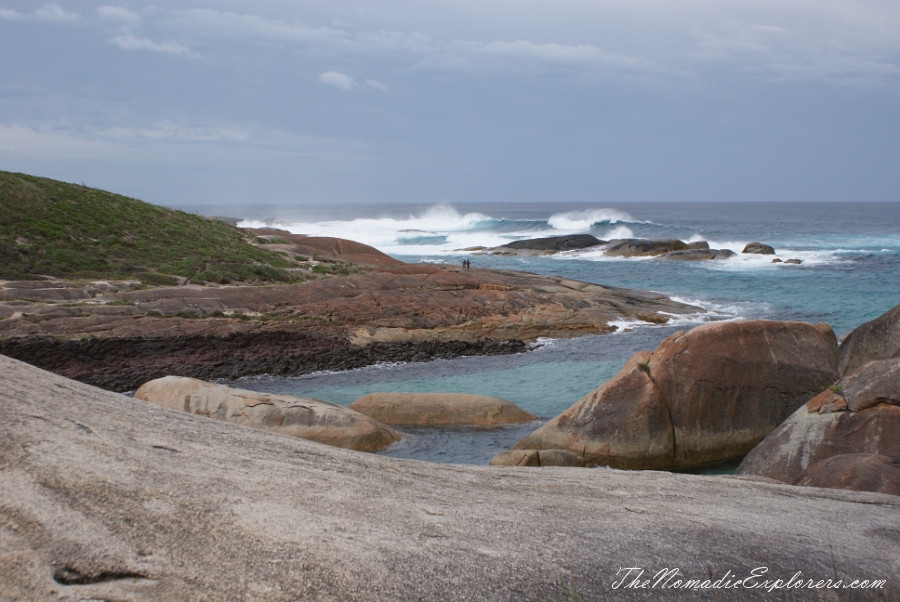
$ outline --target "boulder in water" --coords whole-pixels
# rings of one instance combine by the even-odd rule
[[[400,440],[400,434],[371,418],[342,406],[314,399],[256,392],[208,383],[193,378],[169,376],[145,383],[135,393],[135,397],[170,409],[183,411],[344,448],[360,451],[376,451]]]
[[[366,415],[385,424],[410,427],[435,426],[495,426],[536,420],[535,416],[510,402],[499,398],[478,395],[457,393],[416,393],[380,392],[366,395],[353,402],[349,408]]]
[[[515,445],[514,450],[568,450],[583,457],[585,463],[633,469],[681,469],[740,459],[798,407],[837,378],[837,341],[829,326],[795,322],[745,321],[712,323],[671,335],[653,352],[637,352],[613,378]],[[522,460],[508,456],[497,456],[494,463]]]
[[[608,256],[619,257],[643,257],[660,255],[676,251],[688,250],[689,246],[682,241],[675,239],[616,239],[608,242],[604,249],[604,254]]]
[[[752,242],[747,244],[742,251],[743,254],[750,254],[773,255],[776,253],[773,247],[759,242]]]

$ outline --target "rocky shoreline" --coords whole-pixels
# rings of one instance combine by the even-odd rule
[[[623,319],[665,324],[672,316],[700,313],[701,309],[672,301],[662,295],[518,272],[482,269],[465,271],[438,265],[400,265],[361,268],[360,273],[293,284],[258,286],[185,286],[138,289],[129,282],[98,282],[78,283],[55,280],[0,283],[0,353],[81,381],[117,391],[131,390],[148,380],[171,374],[205,379],[230,378],[259,374],[297,375],[322,370],[344,370],[381,362],[414,361],[470,355],[524,352],[527,343],[542,337],[564,338],[615,331],[610,322]]]

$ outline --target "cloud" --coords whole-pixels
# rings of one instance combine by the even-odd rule
[[[81,15],[77,13],[65,11],[58,4],[52,3],[37,9],[31,13],[20,13],[10,9],[0,8],[0,19],[11,21],[30,21],[53,22],[73,22],[81,19]]]
[[[296,22],[291,22],[280,19],[268,19],[256,15],[244,14],[208,9],[173,10],[170,14],[196,32],[199,26],[209,33],[220,33],[229,39],[242,38],[252,38],[281,41],[305,41],[341,40],[346,34],[341,30],[323,26],[319,27],[312,27]]]
[[[900,65],[884,56],[877,56],[874,50],[863,44],[852,44],[834,37],[819,39],[800,29],[758,24],[724,23],[705,31],[693,31],[697,44],[688,56],[699,60],[698,68],[714,65],[726,66],[732,73],[774,83],[805,82],[819,82],[833,85],[875,87],[900,82]]]
[[[246,128],[193,126],[186,127],[165,123],[152,128],[114,127],[96,132],[98,137],[116,140],[129,141],[174,139],[179,140],[211,142],[229,141],[240,142],[249,140],[251,136]]]
[[[11,159],[26,158],[48,160],[63,158],[76,159],[90,159],[111,156],[112,150],[108,144],[76,135],[64,127],[50,125],[34,128],[16,124],[0,124],[0,156],[6,155]]]
[[[319,75],[318,79],[322,83],[333,86],[346,91],[353,91],[357,86],[356,81],[351,77],[342,73],[334,71],[329,71]]]
[[[194,58],[198,55],[189,48],[177,42],[169,41],[159,43],[146,38],[139,38],[130,33],[116,36],[109,41],[124,50],[145,50]]]
[[[140,23],[141,19],[140,15],[124,7],[103,5],[98,7],[97,11],[100,17],[105,20],[110,20],[119,21],[127,25],[134,26]]]
[[[366,79],[365,82],[371,89],[379,91],[384,92],[388,91],[388,87],[381,83],[376,80]]]

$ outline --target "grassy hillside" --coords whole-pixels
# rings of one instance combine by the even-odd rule
[[[266,282],[291,280],[289,268],[297,265],[291,258],[253,246],[253,237],[223,222],[161,207],[97,189],[21,174],[0,171],[0,279],[32,279],[47,275],[60,278],[139,279],[146,284],[174,284],[180,276],[194,282]]]

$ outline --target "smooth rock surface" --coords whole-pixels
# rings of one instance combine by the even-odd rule
[[[900,497],[879,494],[797,487],[745,479],[599,469],[478,467],[428,464],[359,453],[177,412],[69,380],[0,356],[0,600],[246,600],[436,601],[651,600],[757,602],[762,599],[831,600],[895,600],[900,598]],[[647,576],[675,566],[684,578],[748,577],[757,566],[767,568],[766,577],[787,580],[798,571],[812,579],[886,579],[885,589],[776,591],[742,588],[725,591],[615,588],[623,567],[641,567]]]
[[[875,319],[859,326],[842,340],[839,350],[839,370],[842,375],[850,373],[869,361],[892,358],[900,354],[900,304]]]
[[[363,396],[350,404],[349,408],[388,425],[414,427],[463,426],[487,427],[537,420],[536,416],[501,398],[459,393],[424,393],[378,392]]]
[[[214,384],[187,377],[168,376],[145,383],[134,394],[135,398],[171,409],[301,438],[333,446],[360,451],[377,451],[401,439],[400,435],[392,429],[372,418],[342,406],[314,399],[287,395],[263,393]]]
[[[664,469],[689,468],[740,459],[805,401],[836,379],[837,350],[835,336],[827,325],[814,326],[798,322],[744,321],[712,323],[667,337],[653,353],[645,351],[634,354],[617,375],[515,445],[514,450],[568,449],[585,457],[585,463],[633,469]]]
[[[800,483],[807,475],[807,471],[820,472],[813,482],[818,486],[844,487],[849,485],[834,466],[847,466],[831,464],[814,470],[814,465],[842,455],[875,454],[883,456],[900,455],[900,358],[870,362],[814,397],[796,411],[747,455],[737,469],[736,474],[761,476],[789,483]],[[886,472],[889,466],[878,469]],[[850,462],[849,457],[840,462]]]

